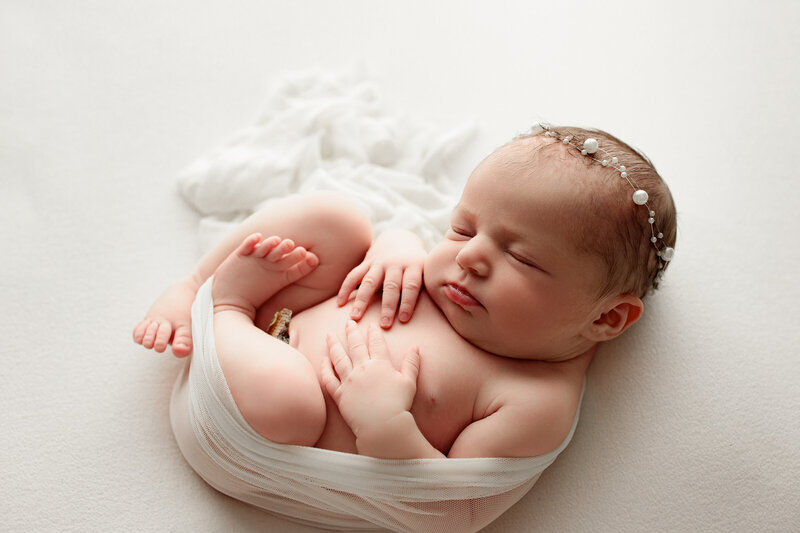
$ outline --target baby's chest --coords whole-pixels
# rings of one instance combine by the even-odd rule
[[[461,431],[473,421],[473,413],[480,390],[486,380],[491,378],[479,355],[480,351],[457,335],[440,312],[423,293],[411,320],[405,324],[397,322],[388,330],[382,332],[395,368],[400,368],[403,357],[411,347],[420,347],[421,360],[416,393],[411,410],[421,431],[434,446],[445,453]],[[301,313],[292,322],[292,329],[298,340],[297,347],[317,369],[327,351],[324,339],[327,332],[335,333],[344,341],[344,326],[349,316],[349,307],[339,307],[329,301]],[[358,324],[365,334],[370,323],[379,321],[380,303],[374,301]]]
[[[460,366],[444,359],[443,354],[424,353],[422,346],[420,372],[417,383],[417,391],[411,410],[419,428],[431,444],[444,453],[448,451],[453,442],[463,429],[473,421],[476,401],[481,385],[481,375],[472,371],[469,365]]]
[[[423,300],[408,324],[392,328],[385,335],[397,368],[400,364],[404,353],[413,346],[419,346],[421,359],[416,394],[411,411],[421,431],[431,443],[441,451],[446,452],[463,429],[473,421],[475,413],[480,411],[479,398],[489,383],[496,378],[493,366],[487,355],[465,341],[453,331],[450,325],[437,309],[432,309]]]

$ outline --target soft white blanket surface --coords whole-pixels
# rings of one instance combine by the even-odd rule
[[[375,83],[367,79],[362,69],[355,68],[341,72],[315,70],[287,75],[277,82],[255,122],[239,131],[229,142],[199,159],[183,171],[178,178],[179,189],[184,198],[202,214],[201,233],[204,247],[210,246],[233,222],[290,194],[327,190],[341,192],[365,208],[377,234],[389,227],[408,229],[418,234],[429,248],[441,238],[462,182],[448,174],[448,161],[471,137],[475,128],[468,123],[441,136],[408,116],[388,112],[382,103]]]
[[[169,392],[185,362],[135,346],[130,331],[159,294],[198,261],[198,211],[204,250],[232,223],[271,199],[307,187],[348,188],[380,226],[406,225],[433,241],[470,170],[495,147],[537,120],[600,127],[644,150],[670,185],[678,208],[678,252],[659,292],[646,300],[644,318],[622,337],[602,346],[590,368],[579,424],[571,443],[524,498],[484,530],[488,532],[796,532],[800,523],[800,327],[800,249],[797,245],[800,62],[800,3],[795,1],[549,2],[252,0],[69,2],[0,1],[0,532],[80,531],[272,531],[308,533],[310,528],[275,517],[212,489],[186,464],[169,427]],[[353,58],[364,58],[372,74],[340,70]],[[467,118],[481,126],[453,128]],[[442,131],[404,115],[405,110]]]

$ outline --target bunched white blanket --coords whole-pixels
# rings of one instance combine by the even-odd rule
[[[179,193],[203,216],[200,226],[201,242],[205,250],[236,222],[259,209],[290,194],[327,190],[341,192],[361,205],[369,215],[376,235],[388,227],[408,229],[418,234],[429,249],[442,238],[462,183],[447,174],[448,160],[473,137],[474,126],[467,124],[441,136],[407,116],[396,116],[387,112],[379,98],[376,86],[358,68],[342,73],[308,71],[289,75],[278,81],[254,123],[238,132],[228,143],[210,152],[185,169],[178,178]]]
[[[306,524],[351,531],[381,528],[406,532],[457,532],[477,531],[496,518],[522,497],[571,440],[578,421],[577,413],[568,436],[556,450],[535,458],[496,458],[385,460],[315,448],[275,444],[261,437],[247,424],[233,400],[216,355],[213,328],[213,303],[211,295],[212,277],[199,290],[192,309],[194,353],[174,385],[170,412],[173,431],[184,457],[200,476],[221,492],[263,509]]]

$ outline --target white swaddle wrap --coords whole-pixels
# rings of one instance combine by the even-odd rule
[[[410,532],[447,531],[477,531],[496,518],[522,497],[571,440],[578,421],[577,413],[568,436],[556,450],[535,458],[496,458],[385,460],[315,448],[275,444],[263,438],[247,424],[234,402],[216,356],[213,327],[213,305],[210,278],[199,290],[192,309],[193,354],[174,385],[170,409],[173,432],[187,461],[211,486],[239,500],[299,522],[332,529],[355,530],[385,529]]]

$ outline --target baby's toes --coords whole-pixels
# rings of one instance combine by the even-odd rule
[[[256,257],[263,258],[271,251],[277,246],[281,243],[281,238],[277,236],[272,236],[265,239],[258,244],[256,246],[252,254]]]
[[[154,344],[157,332],[159,328],[159,322],[155,321],[150,322],[150,323],[145,331],[142,341],[143,346],[148,349],[152,349]]]
[[[284,239],[269,252],[265,257],[265,259],[271,262],[277,262],[282,259],[284,255],[294,250],[295,246],[294,242],[290,239]]]
[[[171,336],[172,336],[172,328],[171,324],[167,321],[160,321],[159,326],[154,342],[154,350],[159,353],[163,353],[165,351]]]
[[[241,256],[247,256],[252,254],[257,245],[260,241],[262,237],[260,233],[254,233],[245,238],[238,248],[237,247],[236,253]]]
[[[138,344],[142,344],[145,333],[150,323],[150,319],[142,319],[137,325],[133,331],[133,338],[134,342]]]
[[[311,252],[309,252],[304,249],[300,248],[303,252],[302,257],[298,262],[285,271],[286,280],[288,284],[293,283],[310,274],[319,264],[319,260],[317,256]]]
[[[190,354],[192,350],[192,342],[191,327],[188,325],[180,325],[176,328],[172,346],[173,354],[177,357],[184,357]]]
[[[287,253],[274,262],[281,268],[288,269],[296,264],[304,261],[308,253],[306,249],[300,246],[298,246]]]

